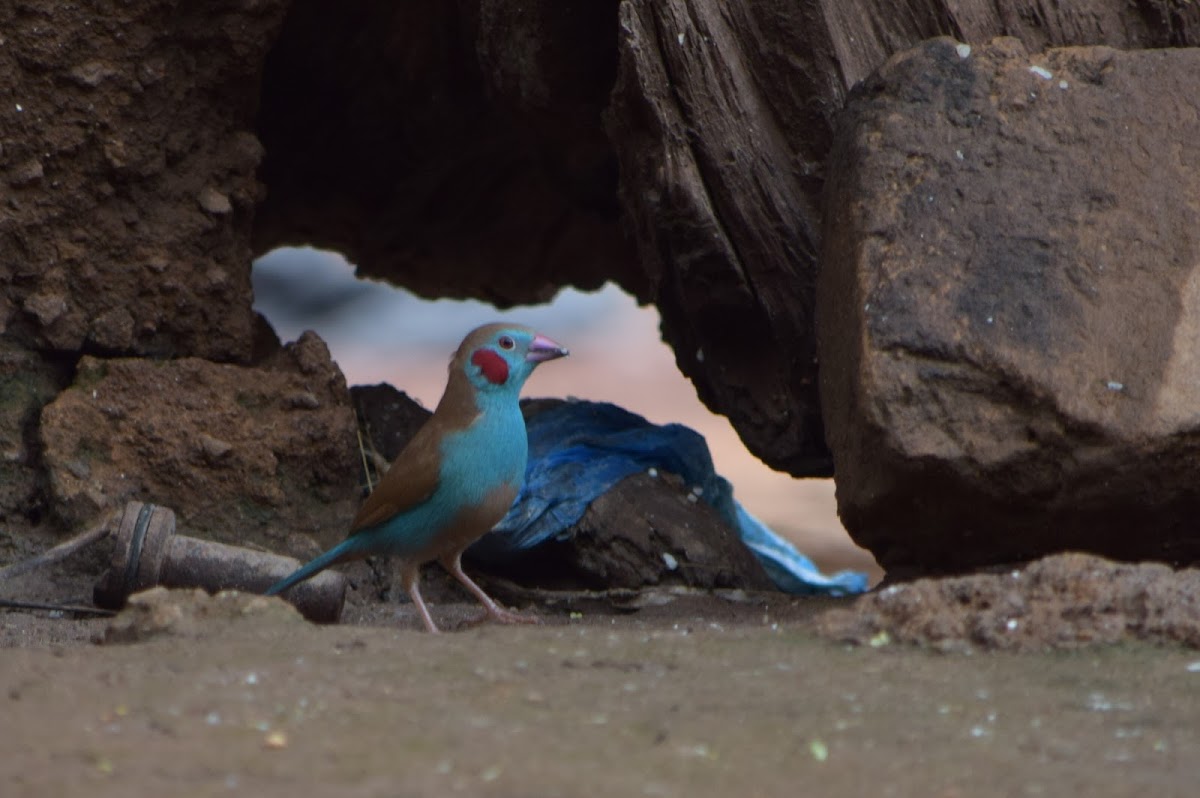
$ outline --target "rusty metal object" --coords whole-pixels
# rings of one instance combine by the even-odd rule
[[[175,513],[168,507],[134,501],[127,503],[114,536],[114,548],[110,567],[95,585],[93,598],[98,607],[121,609],[129,595],[156,585],[178,588],[201,588],[211,592],[227,589],[259,594],[302,564],[295,559],[224,544],[176,535]],[[339,620],[345,599],[346,581],[344,576],[334,571],[325,571],[289,590],[286,598],[309,620],[320,623],[334,623]]]

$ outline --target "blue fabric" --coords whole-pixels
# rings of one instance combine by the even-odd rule
[[[687,485],[700,488],[700,497],[712,505],[753,551],[779,589],[790,593],[842,595],[866,591],[868,579],[865,573],[846,571],[830,576],[823,575],[810,560],[743,509],[734,499],[731,485],[715,471],[706,442],[698,432],[679,424],[655,425],[640,416],[608,403],[567,401],[539,411],[528,420],[529,454],[525,484],[513,506],[497,527],[472,547],[472,554],[484,560],[509,561],[522,552],[550,540],[565,540],[591,502],[629,475],[652,468],[679,475]]]

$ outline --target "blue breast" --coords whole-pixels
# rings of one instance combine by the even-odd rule
[[[517,403],[513,401],[488,408],[466,429],[448,435],[441,445],[442,456],[441,481],[438,493],[443,493],[459,507],[477,504],[502,484],[507,483],[519,487],[524,478],[528,454],[528,441],[524,421]]]
[[[426,549],[442,529],[466,508],[481,504],[487,496],[506,483],[512,486],[515,493],[523,482],[528,454],[528,440],[524,422],[517,400],[500,402],[494,396],[473,423],[465,429],[448,434],[441,443],[442,460],[438,488],[429,499],[416,507],[360,534],[362,545],[372,550],[386,549],[391,554],[403,557]]]

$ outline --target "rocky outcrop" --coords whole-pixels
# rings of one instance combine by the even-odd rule
[[[251,542],[306,558],[342,539],[356,507],[360,467],[354,419],[345,382],[319,338],[308,333],[259,369],[189,358],[160,362],[143,359],[83,359],[73,385],[43,410],[41,432],[54,509],[69,525],[83,524],[131,499],[168,505],[178,515],[180,532],[242,545]]]
[[[892,573],[966,568],[1075,547],[1117,556],[1189,561],[1200,559],[1200,492],[1196,454],[1200,447],[1200,219],[1200,50],[1121,52],[1105,48],[1067,48],[1032,54],[1013,38],[974,48],[943,38],[894,58],[852,97],[831,159],[823,272],[819,296],[823,405],[837,467],[839,511],[851,534]]]

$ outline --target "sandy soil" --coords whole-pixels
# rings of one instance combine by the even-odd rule
[[[418,630],[409,608],[379,607],[337,627],[310,626],[278,600],[223,595],[212,600],[175,592],[121,626],[137,643],[92,644],[110,622],[52,619],[38,613],[7,613],[0,631],[0,728],[7,754],[0,759],[0,794],[5,796],[248,795],[718,796],[879,795],[911,796],[1124,795],[1191,796],[1200,780],[1200,652],[1135,644],[1043,654],[942,654],[897,645],[852,648],[816,638],[812,618],[840,602],[779,596],[649,596],[636,611],[541,609],[541,627],[463,626],[473,606],[436,606],[435,616],[454,632],[433,637]]]

